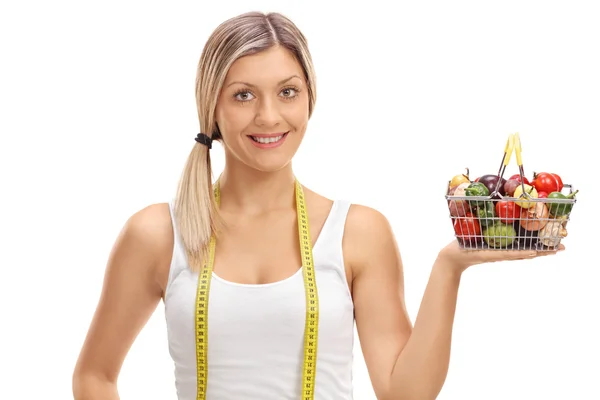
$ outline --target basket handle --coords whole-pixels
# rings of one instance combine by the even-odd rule
[[[515,153],[517,161],[517,165],[519,166],[521,175],[521,179],[523,179],[522,166],[523,166],[521,152],[522,149],[521,144],[519,133],[515,133],[514,135],[515,145]]]
[[[509,135],[506,145],[505,150],[505,158],[503,164],[505,168],[508,164],[512,155],[514,147],[514,135]]]
[[[520,177],[521,179],[522,195],[529,199],[533,199],[525,189],[524,176],[524,172],[521,152],[522,148],[519,133],[514,133],[515,141],[515,153],[519,170]]]
[[[514,139],[512,133],[508,138],[506,144],[503,157],[498,173],[498,180],[496,186],[494,190],[491,194],[492,196],[498,194],[498,191],[507,166],[510,161],[513,152],[514,146]]]

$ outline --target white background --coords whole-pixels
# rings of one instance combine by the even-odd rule
[[[388,3],[370,1],[352,6],[325,3],[251,1],[237,2],[32,1],[4,3],[0,12],[1,58],[0,69],[1,284],[0,399],[71,399],[71,373],[98,298],[108,253],[125,219],[145,205],[170,200],[198,126],[194,96],[195,66],[208,35],[222,20],[248,10],[280,11],[290,16],[307,35],[318,74],[318,104],[305,141],[295,160],[295,171],[303,183],[329,197],[349,199],[382,210],[393,223],[405,264],[407,306],[414,321],[435,255],[453,236],[443,196],[446,182],[469,166],[473,177],[498,170],[508,133],[521,132],[525,173],[553,171],[580,190],[565,243],[567,251],[553,258],[473,267],[465,273],[460,289],[450,373],[439,400],[600,399],[600,345],[597,243],[598,157],[592,142],[598,137],[600,104],[599,15],[591,1],[418,2]],[[175,399],[172,364],[167,349],[162,303],[132,348],[121,373],[120,388],[121,399]],[[374,398],[357,340],[355,379],[355,399]],[[223,167],[222,148],[214,147],[215,174]],[[516,173],[515,159],[506,174]]]

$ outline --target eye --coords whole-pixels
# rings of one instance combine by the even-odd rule
[[[297,88],[289,87],[288,88],[284,88],[281,92],[284,98],[292,98],[296,96],[298,91],[298,89]]]
[[[249,91],[245,90],[241,90],[237,92],[236,92],[234,96],[235,100],[237,101],[244,102],[252,100],[252,95]]]

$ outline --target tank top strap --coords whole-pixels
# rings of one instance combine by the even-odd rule
[[[165,292],[165,299],[168,295],[172,283],[179,274],[187,268],[188,268],[187,257],[175,218],[174,205],[174,201],[170,201],[168,204],[171,220],[173,233],[173,245],[172,254],[169,271],[167,285]]]
[[[352,202],[344,200],[335,200],[324,225],[315,245],[314,251],[315,255],[315,263],[323,265],[334,265],[341,269],[339,272],[344,272],[344,266],[342,244],[347,216]]]

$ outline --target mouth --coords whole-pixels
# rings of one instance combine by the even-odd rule
[[[269,148],[276,147],[282,143],[289,133],[289,131],[285,132],[272,134],[263,134],[249,135],[248,137],[252,140],[253,144],[259,147],[264,148]]]

